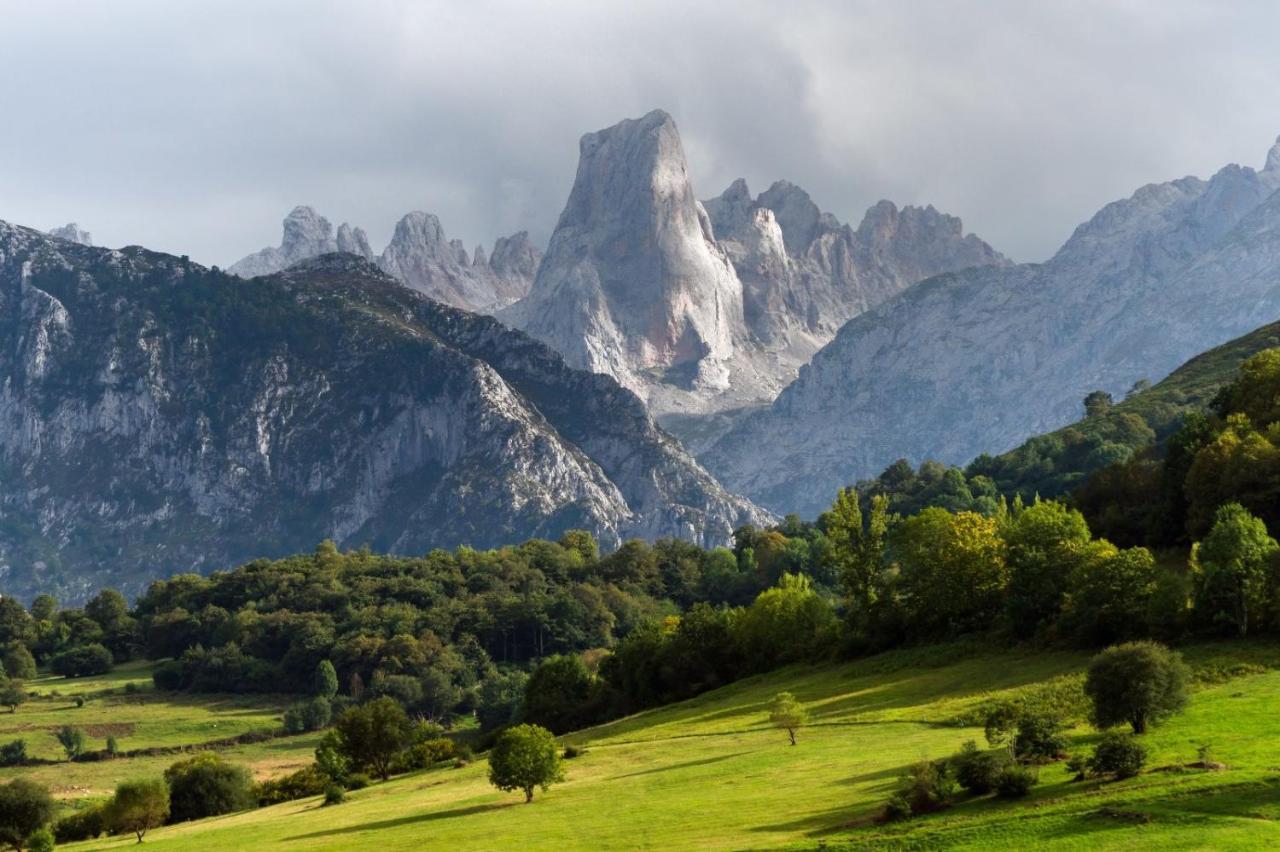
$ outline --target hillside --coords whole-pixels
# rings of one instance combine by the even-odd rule
[[[1187,412],[1205,410],[1220,388],[1235,378],[1242,362],[1263,349],[1280,346],[1280,321],[1262,327],[1192,358],[1156,385],[1133,394],[1098,415],[1086,417],[1066,427],[1030,439],[1015,449],[994,457],[984,455],[969,465],[968,474],[990,476],[1001,493],[1049,497],[1064,494],[1083,482],[1094,471],[1109,464],[1125,460],[1171,435]]]
[[[923,757],[944,757],[983,732],[956,722],[985,699],[1080,671],[1087,656],[1070,652],[992,651],[960,644],[893,652],[849,664],[791,668],[564,738],[587,747],[586,754],[567,762],[568,779],[525,806],[518,795],[498,793],[487,784],[483,757],[467,767],[415,773],[351,793],[347,803],[321,809],[317,798],[156,830],[146,835],[147,848],[186,850],[218,848],[378,849],[457,848],[810,848],[822,841],[830,847],[1065,848],[1119,849],[1185,846],[1192,829],[1197,848],[1244,849],[1279,843],[1276,766],[1280,764],[1280,741],[1271,735],[1274,706],[1280,695],[1280,649],[1271,643],[1198,645],[1184,650],[1200,681],[1187,710],[1145,736],[1154,769],[1120,783],[1074,782],[1060,764],[1045,765],[1031,798],[1013,803],[965,799],[940,814],[885,826],[871,821],[903,772]],[[809,706],[812,719],[791,749],[784,734],[764,725],[764,704],[778,690],[791,690]],[[1227,770],[1158,769],[1190,763],[1205,743]],[[131,837],[74,844],[69,849],[121,849],[134,844]],[[1097,736],[1083,725],[1071,731],[1072,751],[1085,749]],[[116,773],[125,778],[134,768],[122,763]]]

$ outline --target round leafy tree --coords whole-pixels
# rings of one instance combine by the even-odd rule
[[[0,785],[0,843],[21,850],[25,839],[50,821],[54,812],[54,803],[49,793],[43,786],[22,778],[17,778],[4,785]]]
[[[535,787],[541,787],[545,792],[551,783],[565,780],[561,757],[555,737],[549,730],[536,725],[524,724],[509,729],[500,736],[489,756],[489,779],[493,785],[504,791],[523,790],[527,803],[532,800]]]
[[[169,789],[172,822],[191,820],[248,809],[255,804],[252,777],[246,768],[226,761],[217,753],[205,752],[176,762],[165,770],[164,777]]]
[[[1187,702],[1189,671],[1179,654],[1158,643],[1145,641],[1122,644],[1106,649],[1091,661],[1084,688],[1093,705],[1092,722],[1099,728],[1108,728],[1128,722],[1136,734],[1143,734],[1148,726],[1181,710]]]
[[[796,745],[796,731],[807,722],[808,716],[806,709],[790,692],[781,692],[774,697],[769,706],[769,721],[774,727],[788,731],[791,746]]]
[[[118,785],[114,797],[108,806],[108,822],[116,833],[133,832],[140,844],[149,829],[163,825],[170,812],[169,790],[164,780],[158,777],[124,782]]]

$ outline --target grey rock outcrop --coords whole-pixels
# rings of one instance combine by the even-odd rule
[[[229,267],[227,271],[244,278],[273,274],[301,261],[336,251],[348,251],[369,259],[373,256],[364,232],[345,223],[340,227],[336,236],[330,222],[310,207],[301,205],[294,208],[283,221],[283,235],[280,247],[268,247],[246,257]]]
[[[836,488],[876,474],[897,458],[964,463],[983,452],[996,453],[1076,419],[1085,394],[1099,388],[1119,396],[1139,378],[1156,380],[1192,356],[1277,318],[1280,308],[1280,144],[1261,171],[1229,165],[1206,182],[1192,177],[1141,188],[1129,198],[1108,205],[1079,228],[1048,263],[981,267],[933,277],[848,322],[766,411],[751,415],[700,458],[726,485],[775,510],[813,514],[830,503]]]
[[[91,234],[87,231],[80,228],[77,223],[72,222],[60,227],[50,229],[47,233],[53,237],[87,246],[93,246]]]
[[[326,254],[250,282],[136,247],[115,251],[84,247],[0,222],[0,498],[0,577],[7,595],[49,590],[72,602],[107,584],[136,593],[154,576],[229,566],[248,559],[308,549],[323,538],[407,554],[465,543],[483,547],[585,527],[610,546],[629,536],[676,536],[708,544],[726,543],[737,524],[768,522],[769,516],[721,488],[675,440],[655,426],[639,399],[609,378],[571,369],[552,350],[493,319],[451,308],[411,291],[354,254]]]

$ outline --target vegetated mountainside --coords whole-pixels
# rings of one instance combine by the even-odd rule
[[[1127,461],[1143,450],[1168,438],[1179,426],[1186,413],[1206,410],[1220,389],[1236,378],[1241,363],[1262,350],[1280,346],[1280,322],[1275,322],[1194,357],[1157,384],[1132,394],[1099,414],[1085,417],[1066,427],[1030,439],[1018,447],[997,457],[981,456],[966,469],[970,475],[986,475],[992,479],[1001,493],[1055,497],[1066,493],[1083,483],[1091,473],[1111,464]]]
[[[643,397],[655,415],[695,448],[721,432],[730,418],[716,415],[766,404],[845,320],[929,275],[973,265],[1007,263],[999,254],[974,236],[964,236],[960,221],[929,208],[899,210],[887,201],[874,206],[856,231],[821,211],[801,188],[780,181],[754,200],[742,180],[703,206],[695,195],[678,130],[669,114],[657,110],[583,137],[574,185],[528,297],[501,311],[498,316],[558,349],[573,366],[611,375]]]
[[[875,821],[899,778],[923,758],[941,759],[956,753],[967,739],[986,745],[975,711],[991,700],[1024,698],[1048,689],[1077,690],[1088,656],[1082,653],[987,649],[959,644],[895,651],[849,663],[793,667],[736,683],[692,699],[565,736],[562,741],[583,747],[579,756],[564,762],[566,778],[525,805],[521,794],[496,791],[488,782],[484,754],[468,765],[415,771],[350,793],[340,806],[320,807],[317,796],[251,811],[151,830],[145,841],[168,851],[287,846],[340,850],[366,845],[393,852],[422,848],[424,832],[450,849],[749,848],[811,848],[818,837],[834,848],[1109,849],[1171,848],[1256,849],[1280,844],[1280,827],[1268,817],[1279,793],[1273,767],[1280,764],[1280,739],[1271,734],[1280,687],[1273,643],[1196,645],[1183,650],[1199,681],[1186,710],[1141,737],[1149,752],[1146,771],[1130,779],[1075,781],[1060,761],[1038,767],[1039,782],[1024,800],[962,797],[938,814],[882,825]],[[174,757],[146,763],[134,758],[0,770],[6,778],[22,775],[61,784],[66,776],[94,779],[97,790],[145,771],[156,776]],[[796,747],[766,721],[768,703],[780,691],[792,692],[809,710],[810,723],[798,731]],[[267,771],[285,755],[304,763],[315,735],[233,752],[230,759]],[[194,715],[223,698],[148,693],[147,707]],[[130,722],[138,716],[137,697],[119,702],[95,698],[99,723]],[[1088,755],[1098,736],[1083,723],[1066,732],[1069,752]],[[1188,766],[1205,743],[1224,768],[1216,771]],[[82,850],[114,849],[133,840],[115,837],[70,846]],[[34,701],[18,710],[18,721],[39,706]],[[75,680],[56,684],[60,692],[80,685]]]
[[[104,584],[135,592],[151,577],[227,566],[252,557],[305,550],[324,537],[403,553],[462,543],[483,546],[584,527],[609,546],[628,536],[675,536],[706,543],[724,543],[739,524],[767,522],[768,515],[725,491],[669,436],[656,427],[637,398],[607,377],[572,370],[548,348],[491,320],[442,305],[409,290],[354,255],[324,255],[275,276],[247,281],[141,248],[93,249],[0,222],[0,517],[0,579],[7,595],[52,589],[71,601]]]
[[[480,245],[470,254],[459,240],[449,240],[436,216],[421,212],[408,213],[399,221],[388,247],[376,258],[364,231],[344,223],[334,232],[331,223],[309,207],[299,205],[284,219],[281,246],[266,248],[233,264],[227,271],[246,278],[279,272],[298,262],[332,252],[353,253],[376,263],[386,272],[409,287],[446,304],[473,311],[490,312],[527,295],[542,254],[524,231],[498,239],[489,255]]]
[[[983,452],[997,452],[1072,421],[1085,394],[1100,389],[1118,396],[1140,379],[1160,379],[1189,357],[1280,317],[1280,142],[1261,171],[1229,165],[1208,181],[1190,178],[1142,188],[1130,198],[1109,205],[1081,227],[1048,263],[975,268],[932,278],[847,323],[767,410],[751,416],[700,457],[726,484],[777,511],[816,512],[836,488],[877,473],[896,458],[963,463]]]

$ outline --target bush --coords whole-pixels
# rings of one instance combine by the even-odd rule
[[[324,800],[323,804],[327,806],[339,804],[345,801],[346,793],[342,786],[335,784],[330,784],[325,788],[324,795]]]
[[[1049,711],[1031,711],[1023,714],[1018,720],[1017,731],[1013,741],[1014,754],[1021,759],[1055,759],[1066,749],[1068,742],[1064,734],[1065,724],[1059,716]]]
[[[911,805],[906,798],[900,795],[893,795],[885,805],[880,817],[881,821],[888,822],[899,821],[907,819],[912,815]]]
[[[86,699],[81,695],[77,695],[72,697],[72,702],[76,708],[82,708],[86,702]]]
[[[25,839],[50,821],[54,812],[54,803],[48,791],[42,786],[23,778],[18,778],[0,786],[0,844],[6,844],[16,849],[22,849]]]
[[[352,774],[347,777],[344,785],[346,789],[353,791],[360,790],[370,786],[372,780],[367,774],[358,772]]]
[[[183,681],[183,666],[177,660],[171,660],[162,663],[155,668],[152,675],[153,684],[158,689],[168,691],[177,691],[183,689],[185,685]]]
[[[1143,734],[1148,726],[1182,709],[1186,703],[1190,673],[1180,655],[1155,642],[1145,641],[1112,646],[1092,659],[1085,682],[1085,691],[1093,703],[1092,722],[1100,729],[1126,723],[1130,724],[1135,734]]]
[[[956,783],[946,762],[937,763],[925,760],[918,763],[911,769],[910,774],[903,778],[897,793],[909,804],[912,815],[920,815],[934,812],[948,807],[955,795]]]
[[[453,759],[455,755],[455,749],[452,741],[442,736],[417,743],[405,751],[399,758],[396,765],[397,771],[407,771],[427,768],[444,761]]]
[[[54,673],[68,678],[107,673],[111,670],[114,662],[113,654],[102,645],[96,642],[71,648],[56,655],[50,660],[50,670]]]
[[[983,795],[994,790],[1004,770],[1011,761],[1006,751],[981,751],[974,741],[968,741],[962,748],[961,752],[951,759],[951,763],[957,783],[968,792],[977,795]]]
[[[1147,755],[1146,748],[1130,733],[1111,733],[1104,736],[1095,748],[1092,758],[1088,762],[1089,769],[1096,775],[1112,775],[1118,779],[1132,777],[1138,774],[1146,763]]]
[[[36,677],[37,672],[34,658],[26,646],[20,643],[14,643],[3,653],[2,662],[4,673],[10,678],[21,680],[28,680]]]
[[[255,798],[260,807],[321,795],[329,784],[334,783],[314,763],[291,774],[259,783],[255,789]]]
[[[996,781],[995,789],[998,797],[1004,799],[1011,799],[1022,798],[1028,795],[1032,787],[1038,783],[1038,775],[1032,768],[1013,763],[1003,767]]]
[[[57,843],[66,843],[97,838],[107,830],[107,815],[105,805],[97,804],[63,817],[54,824],[54,837]]]
[[[247,809],[255,805],[255,793],[251,777],[247,769],[227,762],[220,756],[210,751],[174,763],[163,774],[169,787],[171,808],[170,821],[175,823]]]
[[[28,759],[28,755],[25,740],[17,739],[0,746],[0,765],[5,767],[18,766],[25,764]]]
[[[55,840],[54,835],[49,827],[45,826],[38,829],[29,836],[26,841],[26,852],[52,852],[55,848]]]
[[[396,758],[413,742],[415,733],[414,726],[402,707],[390,697],[383,696],[365,704],[349,708],[340,715],[334,725],[336,747],[347,759],[352,768],[372,770],[386,781]]]
[[[586,754],[588,750],[587,747],[570,744],[564,747],[562,758],[569,759],[574,759]]]
[[[107,823],[111,830],[116,833],[133,832],[141,844],[145,834],[149,829],[163,825],[170,812],[169,791],[163,779],[154,778],[125,782],[118,785],[114,796],[107,808]]]
[[[283,719],[285,733],[295,734],[318,730],[328,725],[330,721],[331,707],[329,699],[318,696],[308,700],[296,703],[291,706],[285,711]]]
[[[86,738],[84,733],[81,729],[64,724],[55,735],[58,741],[62,746],[69,760],[75,760],[85,753],[86,745]]]

